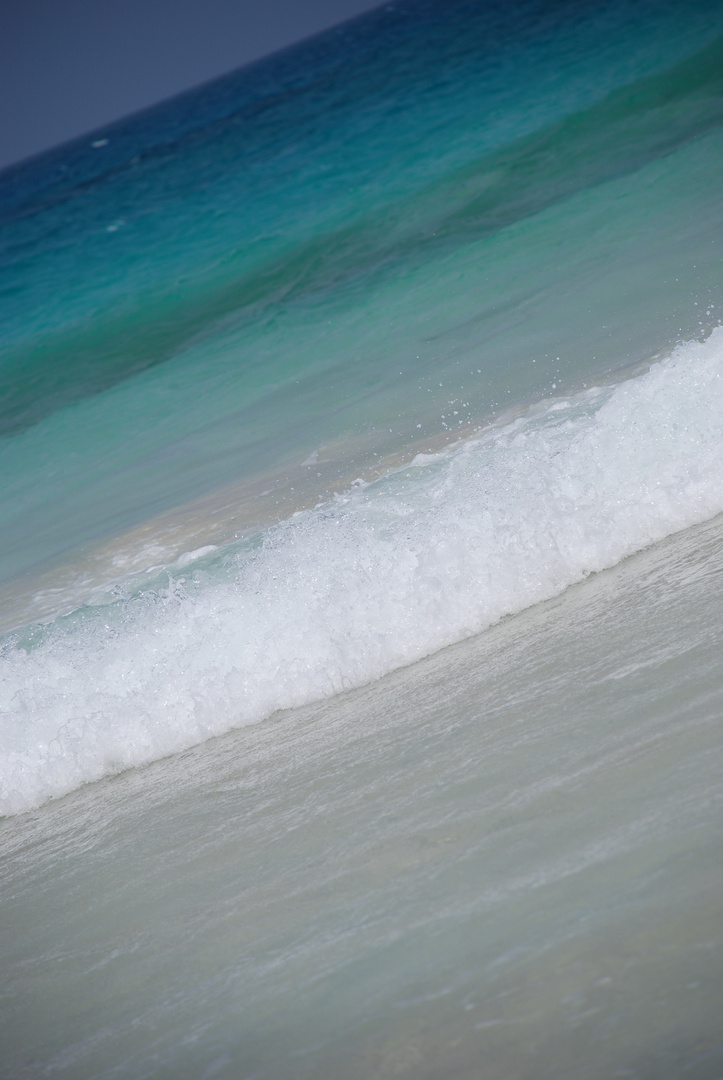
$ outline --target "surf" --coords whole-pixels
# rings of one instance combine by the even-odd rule
[[[646,372],[610,386],[594,386],[566,398],[543,400],[520,415],[437,452],[421,453],[372,482],[360,479],[335,497],[242,541],[183,555],[173,563],[97,590],[93,602],[48,624],[27,628],[7,638],[2,651],[2,763],[0,805],[4,813],[19,813],[91,780],[174,753],[218,734],[366,683],[485,629],[656,542],[723,512],[723,328],[716,328],[705,342],[685,342]]]

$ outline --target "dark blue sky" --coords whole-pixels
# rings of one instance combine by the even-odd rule
[[[379,0],[0,0],[0,164],[1,168],[189,88],[379,5]]]

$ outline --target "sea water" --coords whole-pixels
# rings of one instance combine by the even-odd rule
[[[250,1077],[720,1077],[721,1069],[720,611],[723,492],[723,6],[709,3],[413,3],[389,4],[336,30],[0,175],[2,274],[0,751],[3,1075]]]

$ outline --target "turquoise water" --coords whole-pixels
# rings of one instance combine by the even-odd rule
[[[723,498],[723,6],[717,3],[411,3],[393,4],[184,96],[0,174],[0,709],[1,808],[9,1009],[3,1037],[12,1076],[719,1076],[719,767],[719,537]]]
[[[654,4],[647,8],[521,5],[514,16],[483,5],[460,5],[453,20],[431,5],[384,12],[123,125],[92,139],[5,175],[3,382],[4,473],[2,577],[6,578],[228,484],[269,471],[292,483],[309,454],[331,439],[340,475],[370,465],[374,454],[404,451],[418,434],[431,439],[449,429],[449,401],[464,402],[463,417],[482,422],[501,407],[538,399],[555,385],[576,389],[582,380],[649,356],[700,329],[700,306],[716,299],[720,250],[719,147],[721,58],[717,8]]]

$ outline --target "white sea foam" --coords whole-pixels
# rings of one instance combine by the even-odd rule
[[[4,813],[20,812],[103,775],[175,752],[225,730],[369,681],[561,591],[573,583],[670,534],[723,512],[723,327],[704,343],[688,342],[645,374],[612,387],[591,389],[567,401],[544,402],[513,422],[441,454],[422,456],[371,485],[357,484],[331,503],[299,514],[268,532],[257,549],[208,553],[211,565],[180,581],[169,575],[167,587],[78,612],[35,634],[15,636],[3,649],[0,694],[0,805]]]

